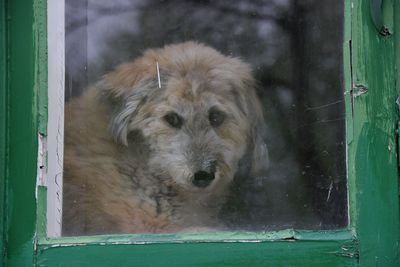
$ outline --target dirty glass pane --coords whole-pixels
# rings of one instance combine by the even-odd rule
[[[249,0],[229,1],[189,0],[183,1],[131,0],[66,0],[65,141],[63,211],[63,235],[79,235],[125,233],[156,233],[219,230],[274,230],[288,228],[313,229],[335,229],[347,226],[345,116],[342,59],[343,1]]]

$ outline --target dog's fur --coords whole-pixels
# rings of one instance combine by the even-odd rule
[[[235,174],[244,170],[254,174],[267,167],[267,150],[263,140],[264,122],[261,106],[254,89],[254,81],[249,66],[236,58],[223,56],[212,48],[193,42],[167,46],[162,49],[147,50],[142,57],[133,62],[119,66],[81,96],[68,102],[65,109],[65,135],[63,235],[72,235],[114,233],[158,233],[180,231],[206,227],[222,227],[218,219],[218,213],[225,200]],[[215,178],[208,186],[198,187],[193,184],[194,174],[199,171],[215,174]],[[164,115],[174,112],[181,118],[179,127],[170,126]],[[211,125],[210,118],[212,111],[217,110],[218,125]],[[161,89],[158,82],[157,63],[159,67]]]

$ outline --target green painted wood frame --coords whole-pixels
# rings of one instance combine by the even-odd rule
[[[0,254],[0,259],[4,259],[6,254],[5,249],[5,231],[4,216],[3,216],[5,209],[4,202],[5,204],[5,186],[6,164],[6,110],[6,72],[6,37],[5,39],[6,34],[5,21],[6,21],[5,14],[4,2],[1,0],[0,3],[1,7],[0,8]],[[0,260],[0,266],[2,266],[2,260]]]
[[[398,143],[397,132],[399,117],[396,102],[400,87],[395,80],[400,81],[400,73],[395,66],[400,67],[400,37],[397,33],[400,29],[400,1],[383,0],[384,22],[395,27],[389,27],[390,35],[382,37],[375,29],[369,14],[369,0],[345,0],[345,20],[344,57],[347,140],[348,148],[348,175],[350,226],[346,229],[331,231],[302,231],[288,230],[276,232],[258,233],[233,232],[184,235],[134,235],[47,239],[45,233],[46,187],[36,188],[38,133],[46,134],[47,92],[46,0],[0,0],[0,32],[1,36],[0,53],[0,202],[1,218],[0,222],[1,248],[0,266],[156,266],[160,265],[209,266],[399,266],[399,237]]]

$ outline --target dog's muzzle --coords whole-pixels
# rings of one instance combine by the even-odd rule
[[[192,182],[192,184],[197,187],[204,188],[211,184],[211,183],[215,178],[215,172],[213,172],[199,171],[195,173]]]

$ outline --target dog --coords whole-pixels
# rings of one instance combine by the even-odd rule
[[[186,42],[145,51],[143,56],[130,63],[123,64],[104,76],[101,81],[86,90],[83,95],[67,102],[65,108],[65,133],[63,218],[62,231],[64,236],[129,233],[164,233],[188,231],[199,229],[224,229],[218,214],[225,202],[236,174],[243,171],[248,176],[254,176],[268,167],[268,151],[264,141],[265,127],[262,107],[255,90],[255,83],[250,66],[237,58],[225,56],[208,46],[195,42]]]

